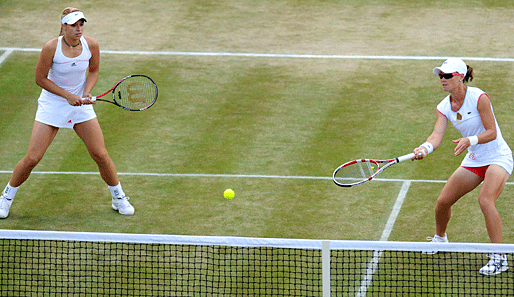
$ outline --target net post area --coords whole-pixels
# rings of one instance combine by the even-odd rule
[[[198,236],[152,235],[72,232],[0,230],[0,296],[7,296],[514,296],[514,267],[495,275],[483,275],[478,271],[489,262],[491,253],[503,253],[511,261],[510,255],[514,252],[514,244],[444,243],[323,240]]]

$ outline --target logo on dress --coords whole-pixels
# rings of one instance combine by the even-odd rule
[[[469,159],[474,160],[475,160],[475,156],[474,153],[470,153],[469,155]]]
[[[457,113],[456,116],[456,120],[457,122],[461,122],[463,118],[461,114],[459,113]]]
[[[77,65],[74,61],[71,65],[71,67],[73,67],[77,66]]]

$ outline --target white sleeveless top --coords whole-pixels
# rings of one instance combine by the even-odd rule
[[[463,105],[457,112],[451,111],[450,94],[437,105],[437,110],[447,118],[463,137],[467,137],[480,134],[486,130],[483,125],[481,117],[477,108],[480,96],[486,92],[478,88],[474,87],[467,87],[467,89]],[[467,153],[460,166],[475,167],[479,167],[494,164],[500,165],[510,173],[512,172],[512,151],[504,139],[501,131],[495,117],[494,116],[497,135],[496,139],[486,143],[470,146]]]
[[[54,54],[53,61],[48,76],[49,79],[65,90],[71,93],[82,97],[88,68],[89,68],[89,61],[92,56],[87,43],[86,39],[82,36],[80,40],[82,44],[82,52],[79,56],[72,58],[65,57],[62,51],[62,35],[58,39],[56,50]],[[35,120],[51,126],[62,128],[72,128],[75,124],[90,120],[96,117],[94,110],[92,105],[73,106],[69,104],[67,100],[62,97],[43,89],[38,100],[38,108]]]

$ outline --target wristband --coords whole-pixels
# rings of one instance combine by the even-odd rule
[[[472,136],[468,137],[468,138],[470,142],[470,146],[474,146],[474,145],[478,144],[478,137],[479,136],[476,135]]]
[[[428,142],[426,142],[421,145],[420,146],[420,147],[424,147],[427,151],[427,154],[431,154],[429,153],[433,152],[434,148],[432,144]]]

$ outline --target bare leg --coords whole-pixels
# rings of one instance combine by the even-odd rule
[[[99,171],[102,178],[109,186],[117,186],[119,183],[117,172],[114,163],[110,157],[105,146],[103,133],[96,117],[94,119],[74,125],[74,129],[79,137],[82,139],[86,146],[90,155],[98,165]]]
[[[18,187],[28,178],[35,167],[43,157],[46,151],[58,132],[59,128],[54,127],[35,121],[33,128],[27,153],[16,165],[9,183],[12,187]]]
[[[502,228],[500,216],[495,206],[495,203],[502,192],[507,180],[510,176],[505,169],[497,165],[491,165],[487,170],[484,181],[479,194],[478,201],[484,216],[488,234],[492,243],[502,243]]]
[[[482,178],[475,174],[461,167],[459,167],[451,176],[444,187],[437,201],[435,209],[436,233],[439,236],[444,237],[445,235],[448,223],[451,217],[451,207],[463,196],[477,187],[482,182]]]

